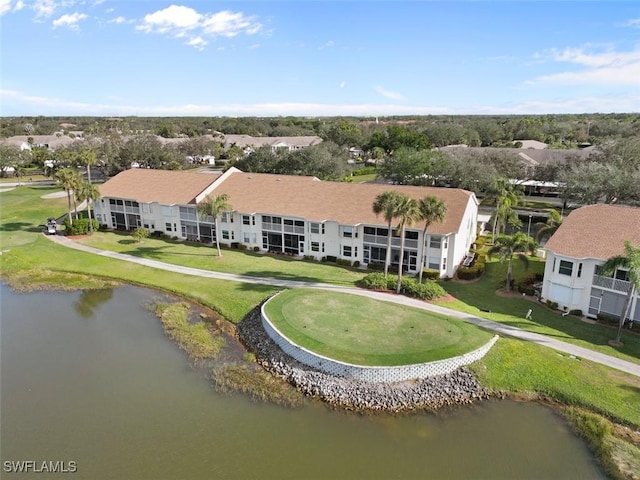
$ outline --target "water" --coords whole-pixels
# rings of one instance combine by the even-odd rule
[[[365,416],[332,411],[315,402],[296,410],[253,402],[242,395],[226,396],[214,392],[203,371],[192,368],[186,356],[164,336],[160,322],[144,307],[160,295],[134,286],[95,292],[17,294],[1,286],[1,462],[23,460],[76,462],[76,474],[2,474],[3,478],[174,479],[356,479],[471,478],[478,479],[605,478],[585,446],[550,408],[535,404],[499,401],[446,411],[437,415]]]

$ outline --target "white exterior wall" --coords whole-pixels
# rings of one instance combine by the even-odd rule
[[[560,309],[572,310],[579,309],[586,313],[588,309],[590,293],[594,273],[596,265],[604,262],[593,259],[576,259],[569,257],[557,255],[549,251],[546,260],[541,300],[557,302]],[[567,275],[560,273],[560,261],[572,262],[572,271],[571,275]]]
[[[342,226],[336,222],[328,220],[324,222],[298,218],[305,222],[304,235],[304,250],[301,255],[310,255],[319,260],[328,256],[363,263],[364,251],[364,225],[352,225],[352,237],[345,237],[342,233]],[[429,237],[426,246],[427,264],[429,256],[439,257],[439,269],[441,276],[452,277],[476,238],[477,218],[477,202],[474,196],[470,196],[461,224],[461,231],[444,235],[436,235],[442,238],[441,249],[429,248]],[[221,231],[218,237],[221,243],[242,243],[252,250],[256,245],[262,250],[262,213],[247,214],[242,212],[233,212],[225,223],[220,218],[219,225]],[[168,235],[183,238],[180,217],[180,205],[166,206],[151,202],[151,204],[140,204],[140,212],[141,224],[148,224],[151,231],[160,231]],[[104,198],[95,204],[96,213],[101,215],[101,223],[113,228],[108,197]],[[312,234],[310,230],[310,223],[324,224],[324,233]],[[351,246],[352,256],[343,257],[343,249],[345,245]],[[311,242],[319,242],[319,252],[312,252]],[[289,216],[264,212],[264,215],[278,216],[282,218],[295,218]],[[243,215],[250,216],[250,225],[243,225]],[[229,232],[229,238],[223,238],[222,230]],[[422,231],[419,232],[418,245],[422,243]],[[418,263],[424,253],[418,249]],[[171,223],[171,231],[166,228],[166,223]],[[377,225],[385,229],[387,225]],[[444,258],[446,267],[442,269]],[[248,234],[248,242],[245,236],[244,233]],[[233,217],[233,222],[229,221]],[[324,252],[322,247],[324,242]]]

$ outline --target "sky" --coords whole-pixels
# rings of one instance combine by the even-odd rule
[[[352,116],[587,113],[640,113],[640,1],[500,1],[304,0],[276,1],[140,0],[0,0],[0,116],[129,116]]]

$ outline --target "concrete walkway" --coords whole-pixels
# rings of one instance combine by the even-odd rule
[[[340,286],[328,284],[255,277],[217,272],[170,264],[155,260],[142,258],[120,253],[98,249],[75,242],[63,236],[58,235],[46,237],[53,241],[73,249],[167,271],[200,277],[289,288],[314,288],[364,296],[370,298],[413,307],[424,310],[438,313],[463,320],[501,334],[536,343],[577,358],[582,358],[640,377],[640,365],[578,346],[547,336],[527,331],[447,308],[427,303],[423,301],[399,295],[394,294]],[[576,361],[568,357],[567,361]]]

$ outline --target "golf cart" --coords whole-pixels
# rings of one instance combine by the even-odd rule
[[[46,229],[45,230],[48,236],[49,235],[56,235],[57,233],[57,223],[55,218],[51,217],[47,219]]]

